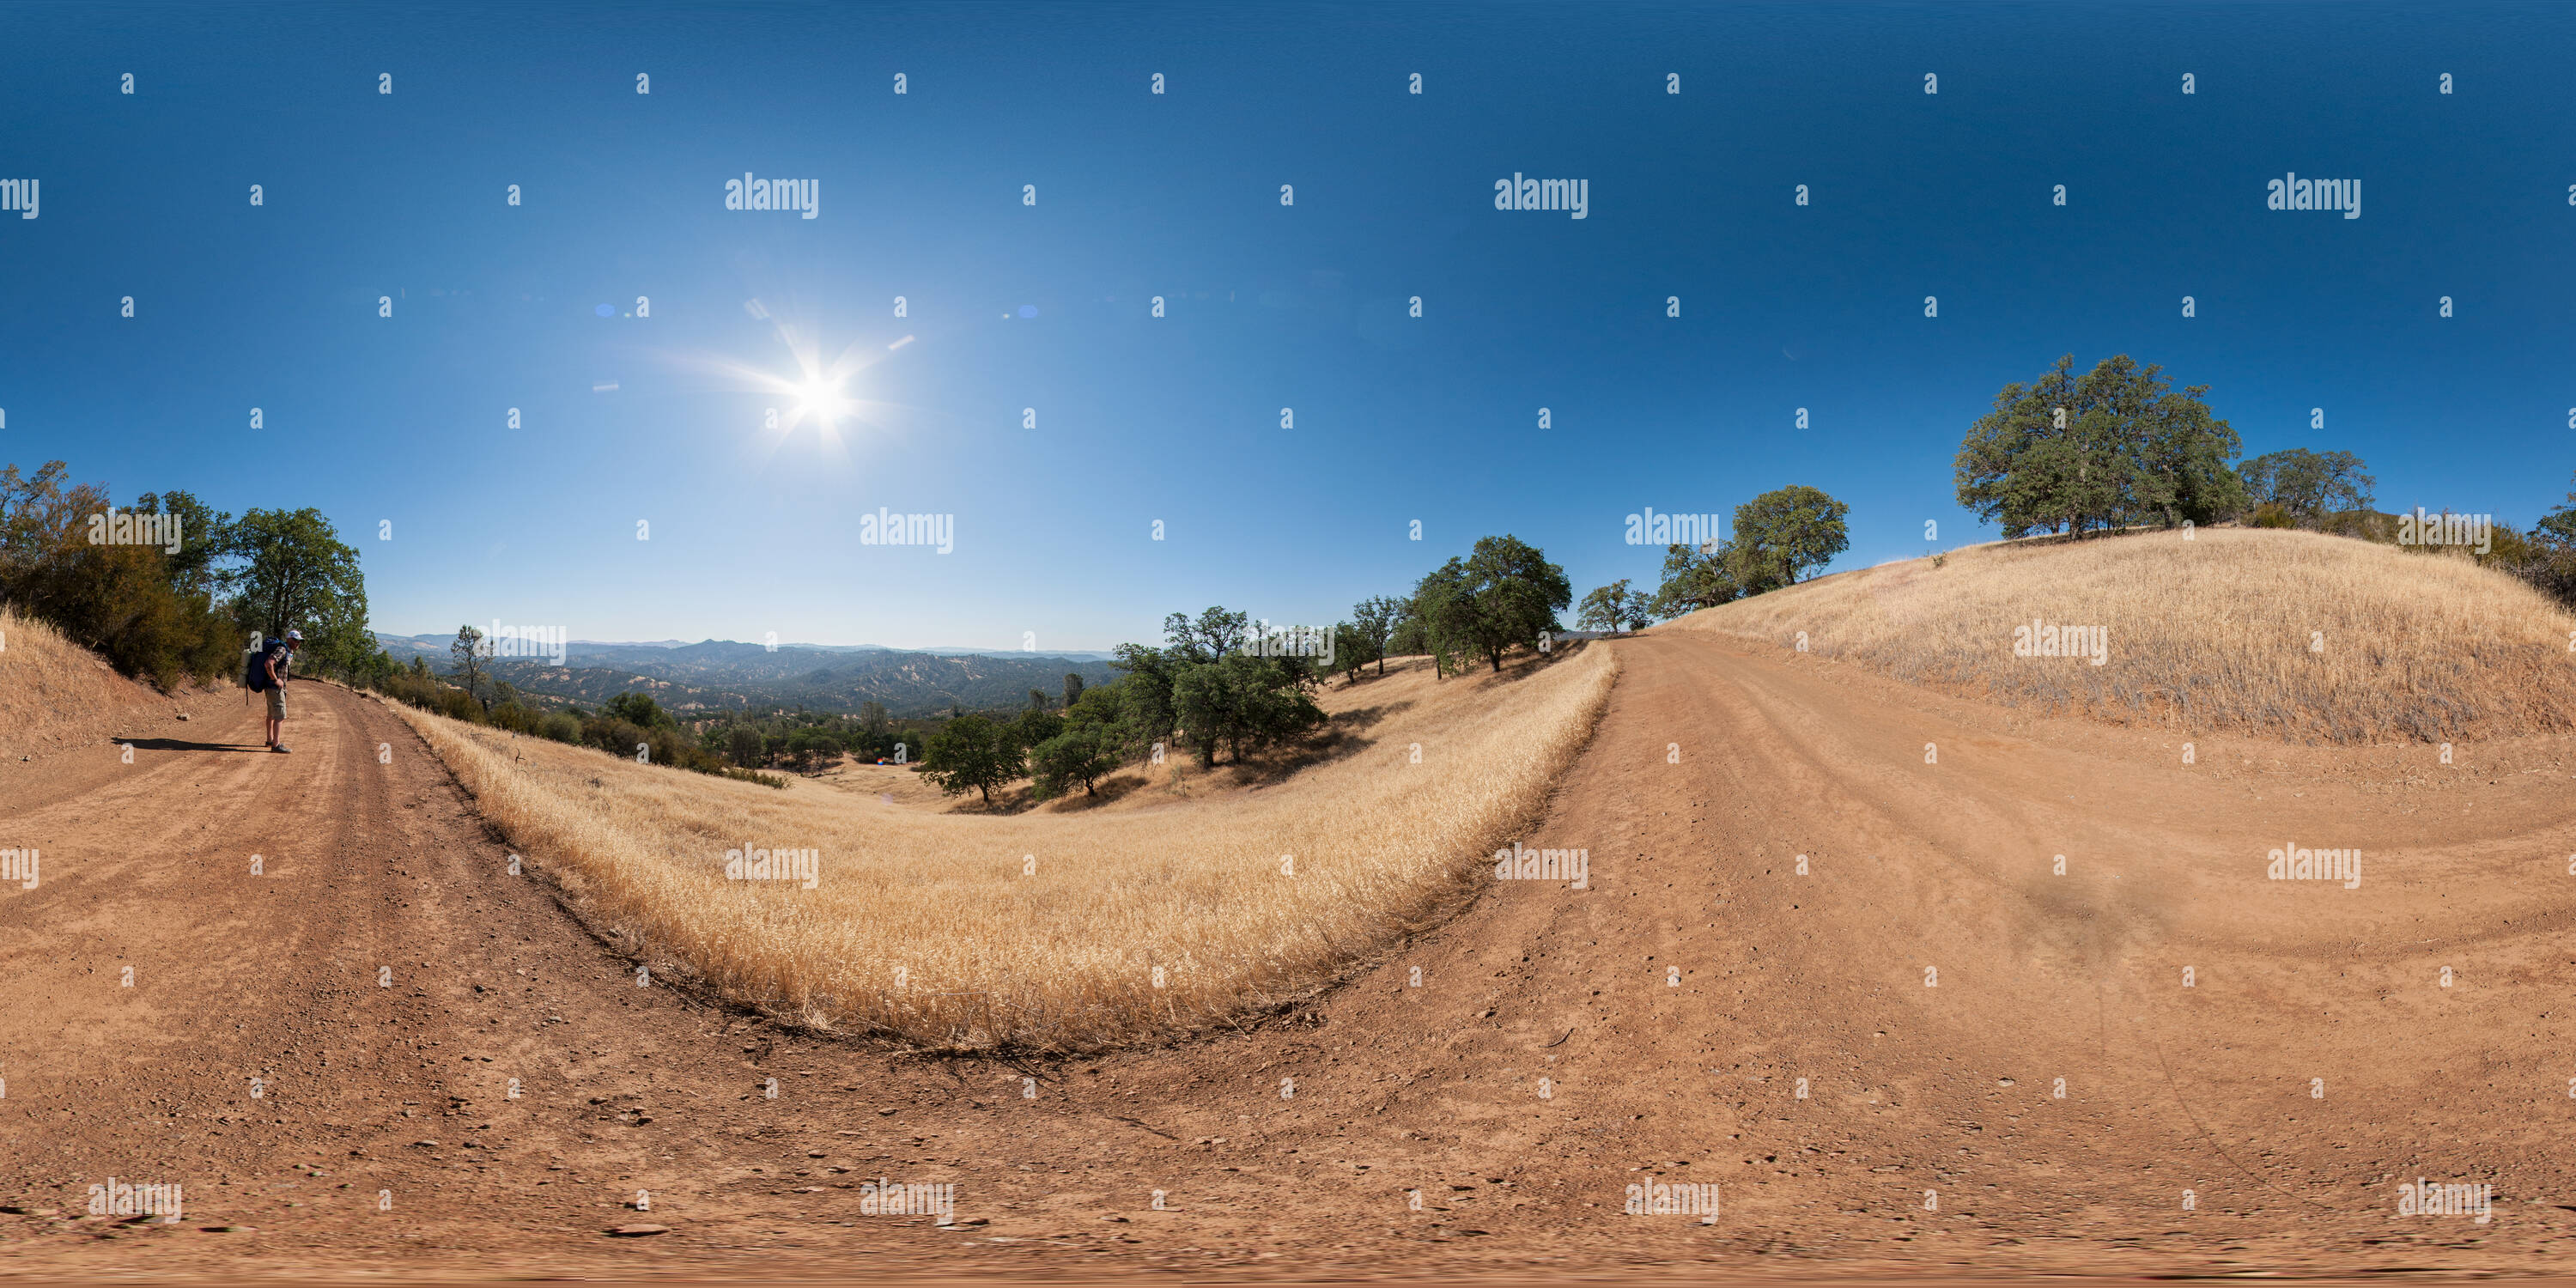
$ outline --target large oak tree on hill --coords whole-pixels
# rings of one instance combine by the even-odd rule
[[[1535,646],[1539,633],[1557,628],[1555,612],[1572,604],[1571,587],[1561,567],[1548,562],[1541,551],[1513,536],[1479,538],[1467,559],[1453,558],[1422,580],[1414,596],[1415,608],[1424,621],[1433,648],[1441,654],[1454,650],[1484,656],[1498,674],[1503,653],[1517,643]]]
[[[2098,528],[2214,522],[2244,508],[2244,491],[2230,464],[2242,449],[2238,434],[2201,401],[2208,385],[2173,391],[2158,365],[2140,366],[2124,354],[2107,359],[2079,378],[2067,354],[2031,384],[2008,383],[1964,438],[1955,462],[1958,502],[2015,538],[2035,531],[2080,534]]]
[[[1789,485],[1760,495],[1735,509],[1735,534],[1721,551],[1733,580],[1750,595],[1804,580],[1848,548],[1847,504],[1810,485]]]

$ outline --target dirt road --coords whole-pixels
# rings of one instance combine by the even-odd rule
[[[1307,1013],[1201,1045],[1056,1064],[918,1060],[794,1035],[651,983],[559,906],[536,864],[526,875],[407,726],[365,697],[299,684],[287,757],[259,752],[257,712],[204,700],[186,724],[109,731],[137,746],[69,752],[0,777],[0,844],[41,850],[38,886],[0,885],[0,1274],[404,1272],[708,1275],[1547,1274],[1667,1267],[1747,1273],[2542,1269],[2576,1245],[2576,1045],[2571,1045],[2576,759],[2565,740],[2470,748],[2318,751],[2179,738],[2013,716],[1799,658],[1662,633],[1616,643],[1626,668],[1602,722],[1528,844],[1589,851],[1590,887],[1516,879]],[[108,1179],[184,1185],[182,1222],[77,1219]],[[957,1224],[860,1213],[864,1180],[953,1185]],[[2399,1216],[2400,1183],[2493,1184],[2492,1216]],[[2267,849],[2359,848],[2360,882],[2265,879]],[[1623,1214],[1629,1185],[1715,1184],[1719,1216]]]

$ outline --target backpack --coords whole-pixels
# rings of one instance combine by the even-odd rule
[[[246,667],[245,682],[246,687],[254,691],[267,691],[269,684],[266,663],[268,648],[263,649],[250,653]]]

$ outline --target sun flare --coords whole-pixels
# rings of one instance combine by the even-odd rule
[[[830,428],[849,411],[849,404],[843,393],[842,384],[846,376],[814,375],[805,379],[797,390],[798,404],[796,409],[799,419],[811,418],[822,428]]]

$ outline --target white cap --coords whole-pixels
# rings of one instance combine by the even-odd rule
[[[286,633],[285,638],[291,641],[300,641],[304,638],[299,630],[291,629]]]

